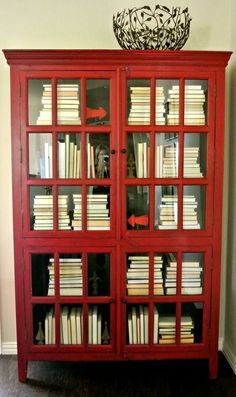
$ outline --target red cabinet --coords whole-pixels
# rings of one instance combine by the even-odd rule
[[[25,380],[29,360],[131,360],[201,358],[209,360],[209,375],[215,379],[217,372],[221,239],[222,187],[223,168],[225,68],[230,56],[229,52],[84,50],[5,50],[4,53],[11,69],[13,196],[18,354],[20,380]]]

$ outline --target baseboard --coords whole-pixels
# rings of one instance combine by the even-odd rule
[[[4,355],[16,355],[17,353],[17,343],[15,342],[4,342],[6,343],[2,343],[1,348],[1,354]]]
[[[222,352],[223,353],[225,357],[235,374],[236,374],[236,357],[233,352],[233,350],[230,346],[230,344],[229,344],[224,341],[223,345]]]

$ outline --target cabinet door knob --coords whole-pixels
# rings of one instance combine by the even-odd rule
[[[122,150],[121,148],[121,153],[124,153],[125,154],[127,150],[125,149],[127,148],[123,148]]]
[[[125,304],[126,304],[126,300],[124,299],[122,299],[122,303]]]
[[[115,148],[114,150],[113,148],[110,152],[111,154],[115,154],[116,152]]]

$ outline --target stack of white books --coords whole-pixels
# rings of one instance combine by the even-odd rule
[[[134,87],[130,87],[130,99],[131,101],[130,106],[130,110],[128,118],[128,124],[131,125],[140,125],[138,124],[145,125],[150,124],[150,87],[141,87],[143,86],[138,87],[132,86]]]

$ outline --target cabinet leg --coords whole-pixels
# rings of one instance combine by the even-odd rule
[[[27,371],[28,365],[28,361],[21,357],[18,357],[18,373],[19,381],[21,382],[25,382],[27,377]]]
[[[212,354],[212,355],[209,359],[209,378],[212,379],[216,379],[218,376],[218,351],[217,354]]]

